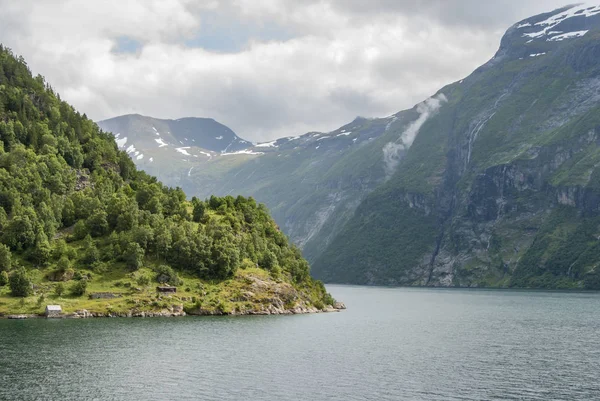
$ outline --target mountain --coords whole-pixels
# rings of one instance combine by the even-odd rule
[[[193,198],[189,202],[183,190],[166,187],[155,178],[137,169],[129,156],[138,151],[134,149],[118,150],[128,145],[129,138],[104,133],[96,124],[61,100],[41,76],[33,77],[24,60],[14,56],[10,50],[0,46],[0,316],[9,313],[41,314],[46,303],[61,304],[66,312],[75,316],[118,316],[178,315],[185,311],[198,314],[300,313],[331,308],[334,302],[321,283],[310,278],[308,263],[278,228],[265,207],[251,198],[211,196],[206,202]],[[175,139],[196,142],[214,152],[236,147],[240,139],[225,127],[211,120],[184,119],[175,121],[151,121],[161,140],[173,147]],[[135,116],[112,122],[133,127],[143,126],[146,121]],[[179,286],[179,292],[157,293],[156,285]],[[220,148],[214,135],[229,144]]]
[[[404,157],[398,160],[390,179],[366,196],[355,213],[313,265],[315,274],[326,281],[342,283],[444,286],[501,286],[547,288],[600,288],[600,48],[600,6],[570,6],[523,20],[508,29],[495,56],[465,79],[442,88],[435,96],[438,107],[422,119],[412,146],[403,145]]]
[[[164,146],[155,139],[175,130],[160,127],[154,118],[137,116],[125,116],[98,122],[100,127],[114,132],[121,148],[128,151],[138,166],[148,172],[156,175],[170,185],[182,187],[186,192],[204,199],[213,194],[219,195],[240,194],[253,197],[269,207],[275,220],[292,241],[300,247],[309,261],[314,259],[326,246],[352,214],[362,198],[385,180],[388,173],[381,148],[391,141],[395,141],[406,125],[419,117],[417,108],[383,118],[373,119],[358,117],[353,121],[331,132],[313,132],[253,145],[237,137],[235,150],[193,146],[184,148],[189,155],[180,155],[181,148]],[[400,150],[386,155],[392,165],[404,152]],[[130,123],[116,125],[113,121],[133,121],[137,121],[136,125]],[[184,141],[194,136],[186,133]]]

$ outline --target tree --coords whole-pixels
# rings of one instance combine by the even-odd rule
[[[7,285],[9,282],[9,277],[7,272],[6,271],[2,271],[1,273],[0,271],[0,287]]]
[[[5,245],[0,243],[0,271],[7,271],[11,269],[12,261],[12,257],[11,252],[9,247]]]
[[[11,249],[16,250],[22,250],[32,245],[35,241],[35,234],[32,222],[29,216],[17,215],[8,223],[4,235],[4,240],[3,242],[10,246]]]
[[[98,237],[103,235],[107,233],[109,226],[107,220],[107,213],[101,209],[94,212],[86,221],[86,226],[90,234],[94,237]]]
[[[81,296],[85,294],[87,290],[87,280],[83,279],[78,281],[77,281],[71,286],[70,293],[74,296]]]
[[[47,237],[43,231],[40,231],[36,237],[36,241],[35,246],[30,252],[29,259],[38,266],[44,266],[48,265],[52,254],[52,249],[49,242]]]
[[[89,234],[85,238],[83,242],[83,250],[84,252],[81,262],[87,265],[92,265],[100,260],[100,254],[93,240]]]
[[[54,290],[54,294],[58,297],[61,297],[64,293],[65,289],[64,284],[61,282],[60,282],[55,286]]]
[[[206,204],[195,197],[192,199],[193,209],[193,221],[195,222],[199,222],[204,218],[206,209]]]
[[[134,271],[139,269],[143,265],[144,257],[145,253],[143,248],[139,244],[135,242],[130,242],[126,247],[123,255],[123,259],[129,269]]]
[[[9,278],[9,285],[13,296],[22,297],[26,297],[32,293],[32,284],[30,279],[25,268],[21,267],[12,273]]]
[[[170,266],[166,265],[160,265],[156,270],[156,281],[159,283],[167,283],[171,285],[176,286],[181,285],[181,280],[176,273]]]

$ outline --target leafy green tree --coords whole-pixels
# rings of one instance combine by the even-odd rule
[[[104,210],[100,209],[92,213],[90,217],[86,221],[86,226],[88,230],[92,237],[99,237],[107,233],[109,226],[107,220],[107,214]]]
[[[30,279],[25,268],[21,267],[14,271],[12,273],[9,278],[9,286],[11,290],[12,295],[18,297],[26,297],[32,293],[32,284]]]
[[[126,247],[123,255],[123,259],[130,270],[134,271],[138,269],[143,266],[144,258],[145,253],[143,248],[139,244],[135,242],[130,242]]]
[[[64,293],[65,289],[64,283],[60,282],[54,287],[54,293],[57,297],[61,297]]]
[[[193,221],[198,222],[202,221],[205,215],[206,208],[206,204],[195,197],[192,199],[193,209]]]
[[[182,284],[181,280],[177,274],[170,266],[166,265],[160,265],[156,270],[156,278],[155,278],[158,283],[167,283],[174,286],[177,286]]]
[[[90,266],[101,260],[100,259],[100,253],[92,237],[88,234],[85,238],[82,246],[83,250],[83,254],[81,262],[85,264]]]
[[[29,259],[38,266],[47,266],[51,258],[52,253],[52,249],[49,242],[47,237],[43,231],[40,231],[37,235],[35,245],[31,250],[29,255]]]
[[[88,235],[89,235],[89,231],[87,225],[86,225],[84,220],[79,220],[75,225],[73,231],[73,239],[78,240],[80,240],[84,238]]]
[[[29,216],[17,215],[10,220],[4,233],[3,242],[9,246],[12,250],[22,250],[34,244],[35,240],[35,233],[33,224]]]
[[[71,286],[70,291],[71,295],[76,296],[81,296],[85,294],[87,290],[87,284],[88,286],[87,280],[83,279],[78,281],[77,281]]]
[[[8,271],[11,269],[12,263],[12,257],[11,252],[9,247],[5,245],[0,243],[0,271]]]
[[[2,271],[1,273],[0,271],[0,287],[7,285],[9,282],[9,277],[7,272],[6,271]]]

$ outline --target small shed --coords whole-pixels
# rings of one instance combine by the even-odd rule
[[[157,288],[157,292],[164,293],[176,293],[177,289],[177,287],[165,286],[158,286]]]
[[[47,305],[45,309],[45,316],[48,317],[60,317],[62,313],[62,309],[60,305]]]

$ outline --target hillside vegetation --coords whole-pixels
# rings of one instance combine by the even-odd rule
[[[0,45],[0,313],[19,312],[40,313],[49,298],[71,310],[83,307],[99,312],[114,310],[163,310],[173,303],[180,303],[190,310],[202,310],[208,313],[241,313],[268,308],[273,299],[257,290],[256,282],[265,283],[262,288],[271,290],[286,289],[286,307],[316,307],[320,309],[334,302],[321,284],[310,277],[308,264],[271,219],[265,207],[256,203],[252,198],[212,197],[205,201],[194,198],[189,202],[181,189],[167,187],[145,173],[137,170],[127,153],[119,150],[111,134],[102,132],[95,123],[76,111],[59,97],[41,76],[33,77],[24,60]],[[179,286],[179,292],[167,301],[153,291],[157,282]],[[111,292],[119,297],[115,300],[87,300],[87,294],[93,291]]]

